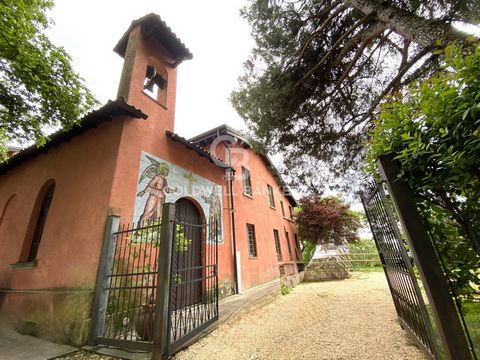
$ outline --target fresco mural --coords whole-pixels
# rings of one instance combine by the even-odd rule
[[[214,243],[217,238],[219,243],[223,243],[222,220],[222,187],[202,177],[148,153],[142,151],[139,172],[139,179],[137,185],[133,223],[139,225],[146,221],[150,221],[156,219],[161,218],[163,204],[167,202],[174,202],[182,197],[190,197],[196,200],[202,208],[208,224],[207,233],[207,240]]]

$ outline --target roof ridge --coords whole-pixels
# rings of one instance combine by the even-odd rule
[[[193,55],[183,42],[179,38],[159,15],[155,13],[151,12],[135,20],[133,20],[127,30],[122,36],[115,46],[113,50],[118,54],[124,58],[128,40],[129,35],[133,28],[138,25],[152,26],[149,31],[153,34],[153,31],[161,26],[166,33],[176,45],[180,50],[180,58],[187,60],[192,59]],[[168,49],[168,44],[163,44],[170,52],[173,49]],[[168,38],[164,40],[168,42]],[[153,27],[151,24],[148,23],[153,23]]]

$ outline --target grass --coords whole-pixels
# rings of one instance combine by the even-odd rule
[[[472,341],[474,350],[476,354],[477,358],[480,357],[480,302],[469,301],[465,301],[462,305],[462,310],[468,332]],[[445,358],[445,352],[442,345],[440,333],[432,313],[431,306],[427,303],[427,311],[429,316],[431,320],[433,330],[439,349],[441,359]]]
[[[475,352],[477,355],[477,357],[480,357],[480,301],[470,301],[462,303],[462,311],[464,315],[465,322],[472,341]]]
[[[290,293],[291,289],[287,286],[285,284],[281,284],[281,291],[282,295],[286,295]]]

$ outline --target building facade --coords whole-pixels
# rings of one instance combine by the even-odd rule
[[[224,125],[188,140],[174,133],[175,100],[177,67],[181,62],[192,58],[191,53],[157,15],[150,14],[132,23],[114,50],[125,59],[117,99],[89,114],[75,128],[53,134],[44,147],[33,146],[16,153],[0,166],[0,310],[3,318],[11,321],[24,332],[78,345],[84,342],[89,331],[92,302],[107,216],[118,215],[123,223],[142,224],[160,217],[163,203],[185,199],[194,204],[207,223],[211,215],[221,219],[217,240],[219,253],[218,270],[220,294],[225,296],[281,278],[293,285],[297,280],[302,261],[292,213],[295,202],[267,155],[254,151],[249,141],[240,133]]]

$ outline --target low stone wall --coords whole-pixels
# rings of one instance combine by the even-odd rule
[[[296,286],[303,281],[304,275],[304,271],[298,271],[298,265],[295,263],[284,263],[281,267],[280,274],[280,278],[281,284],[283,284],[290,288],[292,288]]]
[[[350,277],[349,273],[343,262],[339,262],[336,257],[327,257],[329,258],[318,259],[314,259],[309,263],[305,269],[304,282],[311,282],[346,279]]]

